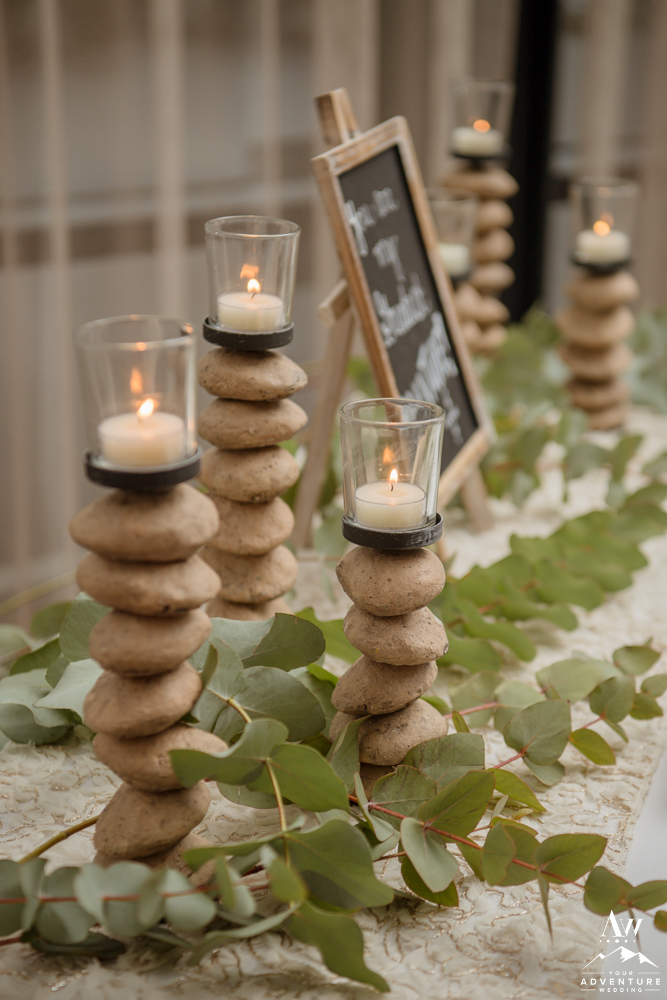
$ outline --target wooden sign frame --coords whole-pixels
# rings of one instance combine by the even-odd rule
[[[466,506],[478,507],[478,526],[489,517],[481,510],[486,500],[477,466],[495,439],[494,428],[486,408],[480,383],[461,330],[453,304],[450,284],[439,258],[436,233],[407,122],[403,117],[395,117],[362,134],[358,134],[311,160],[333,230],[351,298],[356,308],[379,392],[386,397],[399,397],[396,380],[382,335],[369,288],[352,230],[346,216],[344,198],[339,179],[340,175],[370,160],[391,147],[397,147],[431,272],[440,301],[447,331],[456,354],[460,375],[468,394],[477,427],[441,474],[437,506],[442,507],[470,480],[475,483],[476,497],[471,496]],[[335,108],[338,102],[324,99],[338,96],[339,92],[318,99],[326,136],[330,114],[326,115],[326,107]],[[333,123],[338,124],[334,114]]]

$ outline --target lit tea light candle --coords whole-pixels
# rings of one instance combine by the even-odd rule
[[[186,436],[184,420],[175,414],[155,411],[154,399],[146,399],[135,413],[125,413],[106,418],[98,426],[101,454],[106,461],[114,465],[125,467],[153,467],[173,464],[184,457]]]
[[[584,230],[576,234],[575,247],[575,259],[582,263],[612,263],[626,261],[630,255],[630,240],[627,234],[619,230],[612,229],[609,223],[603,219],[595,222],[592,229]]]
[[[438,242],[438,254],[445,269],[452,278],[456,278],[465,275],[470,271],[471,263],[471,256],[469,247],[464,244]]]
[[[503,135],[499,130],[491,128],[489,122],[483,119],[478,119],[470,126],[460,126],[453,130],[451,139],[453,152],[466,156],[498,156],[503,150]]]
[[[279,296],[261,292],[261,285],[255,278],[251,278],[248,283],[246,292],[233,292],[220,294],[217,299],[218,321],[221,326],[229,329],[246,332],[263,332],[277,330],[282,326],[284,312],[283,301]]]
[[[379,481],[359,486],[355,492],[355,518],[358,523],[375,528],[406,529],[422,525],[425,518],[425,492],[418,486],[412,483],[398,482],[398,472],[394,469],[390,472],[389,481]]]

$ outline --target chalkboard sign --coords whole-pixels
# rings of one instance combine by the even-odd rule
[[[446,413],[440,492],[440,503],[448,501],[493,442],[493,430],[485,409],[479,383],[453,308],[449,283],[437,254],[437,238],[406,121],[399,116],[319,156],[312,161],[334,231],[350,292],[356,305],[379,391],[387,397],[406,396],[439,404]]]

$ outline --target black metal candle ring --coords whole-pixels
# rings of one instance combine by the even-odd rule
[[[450,155],[458,159],[469,161],[471,169],[482,169],[486,163],[493,161],[507,161],[511,158],[512,152],[512,148],[509,144],[505,143],[497,153],[491,154],[470,154],[460,153],[452,149],[450,151]]]
[[[571,253],[569,258],[571,263],[586,269],[596,276],[604,276],[613,274],[620,270],[626,269],[632,262],[632,257],[629,256],[623,260],[611,262],[586,262],[578,259],[576,253]]]
[[[203,333],[204,339],[213,344],[230,350],[247,351],[263,351],[286,346],[293,340],[293,324],[283,329],[265,332],[243,332],[231,330],[220,326],[207,317],[203,323]]]
[[[180,483],[192,479],[199,473],[201,453],[198,449],[195,454],[179,463],[150,469],[139,469],[135,470],[109,467],[98,463],[90,451],[85,452],[84,467],[87,478],[98,485],[136,492],[162,491]]]
[[[342,531],[344,538],[353,543],[364,547],[387,551],[408,550],[427,546],[437,541],[442,536],[442,516],[438,513],[433,523],[419,527],[406,529],[380,529],[363,526],[346,515],[342,516]]]

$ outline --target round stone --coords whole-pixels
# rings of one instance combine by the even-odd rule
[[[279,597],[291,588],[297,578],[298,563],[291,551],[284,546],[279,546],[270,552],[260,556],[241,556],[205,547],[203,556],[220,576],[218,589],[221,597],[234,603],[256,604],[272,600]]]
[[[93,841],[97,852],[117,860],[145,857],[168,849],[181,840],[204,819],[210,799],[210,794],[204,782],[199,782],[191,788],[160,793],[142,791],[125,784],[121,785],[103,811],[95,826]]]
[[[372,799],[372,795],[374,787],[378,780],[386,775],[394,772],[394,767],[387,765],[377,765],[365,763],[361,763],[359,771],[363,787],[368,800]]]
[[[390,714],[370,717],[362,723],[359,732],[359,753],[360,761],[377,765],[394,765],[400,763],[412,748],[422,743],[446,734],[447,730],[447,722],[433,706],[420,699],[400,710]]]
[[[275,444],[290,438],[308,423],[307,413],[292,400],[285,399],[269,402],[253,402],[238,400],[216,399],[199,415],[199,433],[202,438],[221,449],[237,449],[258,448]]]
[[[206,451],[202,457],[199,479],[211,492],[238,502],[253,503],[263,503],[284,492],[298,480],[300,472],[299,466],[291,454],[284,448],[275,445],[262,448],[230,451],[213,448]]]
[[[498,299],[493,296],[479,296],[475,310],[471,317],[477,321],[477,323],[484,327],[497,323],[501,324],[507,322],[510,317],[509,311],[505,305]]]
[[[481,264],[475,268],[469,280],[472,285],[479,291],[487,293],[499,293],[511,285],[514,281],[514,272],[507,264],[501,261]]]
[[[249,621],[266,621],[278,613],[293,614],[292,610],[282,598],[255,604],[232,602],[218,596],[207,605],[207,613],[212,618],[220,618]]]
[[[480,169],[464,169],[448,176],[442,181],[444,187],[461,188],[476,194],[479,198],[496,200],[509,198],[518,192],[518,185],[515,179],[503,168],[496,166],[485,166]]]
[[[501,324],[492,324],[481,331],[473,349],[476,353],[483,354],[488,354],[498,350],[507,339],[507,331]]]
[[[339,680],[332,695],[332,704],[338,711],[354,715],[377,715],[395,712],[414,701],[427,691],[437,678],[438,670],[435,661],[411,666],[397,666],[376,662],[363,655]]]
[[[426,607],[413,612],[393,617],[377,617],[354,605],[348,612],[344,621],[344,630],[348,639],[359,651],[375,661],[397,665],[415,665],[438,659],[447,651],[448,643],[443,623]]]
[[[361,717],[354,715],[345,713],[338,711],[334,716],[330,725],[329,732],[329,740],[333,743],[335,743],[345,726],[350,722],[354,721]]]
[[[148,676],[173,670],[198,649],[210,634],[211,628],[209,616],[202,610],[196,609],[171,618],[152,618],[113,610],[101,619],[92,629],[89,639],[89,655],[106,669],[119,674],[134,676]]]
[[[598,276],[586,272],[565,286],[565,291],[574,301],[585,309],[596,311],[604,311],[637,299],[639,295],[639,286],[636,280],[629,272],[621,270],[608,275]]]
[[[277,497],[266,503],[242,503],[211,494],[220,516],[220,529],[216,535],[210,539],[209,546],[219,550],[244,555],[262,555],[286,541],[291,535],[294,525],[294,516],[289,505]]]
[[[105,671],[86,696],[84,703],[84,723],[96,733],[105,733],[120,739],[128,739],[160,733],[180,720],[193,707],[202,690],[200,675],[189,663],[185,662],[175,670],[152,677],[126,677]]]
[[[576,306],[570,306],[557,312],[554,321],[563,335],[570,343],[580,347],[596,349],[613,346],[629,337],[635,326],[635,318],[630,309],[625,306],[620,306],[610,311],[602,313],[593,313]]]
[[[199,383],[211,394],[222,398],[253,401],[268,401],[288,397],[307,385],[307,376],[299,366],[286,356],[273,351],[247,352],[216,348],[205,355],[199,360],[198,371]]]
[[[580,379],[572,379],[565,384],[574,405],[588,411],[598,410],[616,406],[627,402],[629,398],[629,385],[621,379],[612,379],[605,382],[590,382]]]
[[[589,421],[589,426],[591,430],[607,430],[616,429],[623,426],[627,421],[629,415],[627,406],[620,405],[594,411],[588,413]]]
[[[187,876],[192,884],[196,887],[206,884],[214,873],[215,861],[208,862],[197,871],[193,873],[184,860],[183,855],[186,851],[213,846],[210,842],[195,834],[189,833],[170,848],[155,854],[141,857],[139,862],[153,869],[168,868],[173,869]],[[92,862],[104,869],[119,862],[119,858],[97,852]]]
[[[474,318],[481,299],[480,293],[468,282],[462,282],[454,292],[454,299],[457,311],[460,317],[467,317]]]
[[[474,242],[472,250],[473,256],[477,263],[482,264],[498,261],[504,261],[511,256],[514,251],[514,241],[506,229],[496,228],[478,237]]]
[[[108,560],[93,553],[87,553],[77,568],[76,580],[79,588],[100,603],[116,609],[134,614],[150,616],[170,616],[199,607],[214,596],[220,584],[215,574],[199,556],[193,556],[185,561],[163,564],[117,562]]]
[[[461,329],[466,343],[471,351],[475,352],[479,349],[479,345],[482,335],[481,327],[474,321],[470,319],[461,321]]]
[[[486,232],[497,227],[504,228],[508,228],[513,221],[513,213],[509,206],[503,200],[489,199],[481,202],[478,206],[475,222],[475,228],[477,233],[481,233]]]
[[[620,375],[632,365],[632,353],[626,344],[622,343],[610,348],[599,350],[580,347],[567,343],[560,346],[559,351],[561,358],[572,370],[576,376],[582,379],[592,381],[606,381]]]
[[[183,724],[177,724],[154,735],[128,739],[117,738],[108,733],[98,733],[93,741],[93,748],[97,759],[111,769],[126,783],[142,790],[160,792],[183,787],[172,768],[168,752],[179,749],[194,750],[209,754],[218,754],[227,749],[227,744],[215,735]]]
[[[218,518],[214,505],[203,493],[186,484],[180,484],[167,492],[159,493],[132,493],[128,491],[115,490],[81,510],[69,523],[70,536],[80,545],[112,560],[143,562],[168,562],[186,559],[197,551],[218,529]]]
[[[434,553],[424,548],[400,552],[381,551],[360,546],[353,549],[341,559],[336,568],[337,577],[346,594],[361,608],[376,616],[385,617],[407,614],[425,606],[441,592],[445,584],[445,572],[443,564]]]

